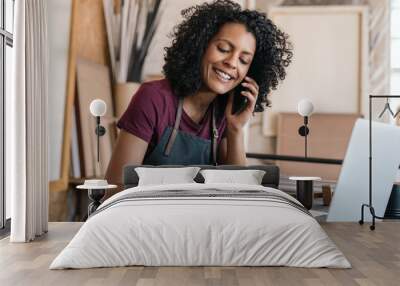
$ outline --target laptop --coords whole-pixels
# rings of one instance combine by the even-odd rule
[[[328,213],[327,220],[331,222],[338,221],[347,221],[352,222],[359,221],[361,217],[361,205],[364,203],[369,204],[369,121],[364,119],[358,119],[355,123],[342,166],[341,170]],[[400,127],[378,122],[372,122],[372,204],[375,210],[377,216],[383,217],[400,164]],[[368,208],[364,209],[364,221],[372,221],[372,217]]]

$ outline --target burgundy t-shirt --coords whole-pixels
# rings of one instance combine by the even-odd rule
[[[174,127],[179,98],[173,92],[167,79],[162,79],[143,83],[133,97],[127,109],[117,123],[118,128],[122,129],[140,138],[149,143],[148,153],[158,144],[164,131],[169,126]],[[211,139],[210,135],[211,113],[211,108],[209,108],[203,118],[198,124],[191,119],[183,109],[179,130],[206,139]],[[216,122],[219,133],[218,145],[223,137],[226,124],[226,118],[224,117]]]

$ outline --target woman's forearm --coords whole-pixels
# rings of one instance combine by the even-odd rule
[[[119,178],[123,175],[119,174],[117,174],[115,173],[115,169],[110,168],[110,165],[109,167],[106,174],[104,179],[106,179],[108,183],[109,184],[113,184],[117,185],[117,188],[113,189],[107,189],[105,193],[105,195],[101,201],[103,202],[104,201],[113,195],[123,190],[123,184],[121,179],[117,179]]]
[[[243,129],[235,130],[229,130],[229,128],[228,127],[227,134],[227,154],[226,159],[224,163],[226,164],[237,165],[243,165],[243,166],[247,165],[247,161],[246,157],[244,141],[244,133]]]

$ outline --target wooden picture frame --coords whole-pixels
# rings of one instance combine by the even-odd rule
[[[325,113],[366,114],[368,107],[368,78],[369,74],[368,65],[368,6],[282,6],[280,7],[271,7],[269,15],[275,24],[288,34],[293,46],[294,57],[288,69],[286,79],[279,85],[277,90],[271,93],[272,108],[263,114],[263,121],[262,132],[264,136],[277,136],[277,114],[281,112],[297,112],[297,104],[302,99],[307,98],[313,102],[316,112]]]

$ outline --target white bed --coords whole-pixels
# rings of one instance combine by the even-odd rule
[[[263,186],[232,184],[207,184],[191,183],[170,185],[142,186],[130,188],[113,196],[102,204],[94,215],[90,217],[72,240],[50,265],[50,269],[108,267],[135,265],[158,266],[276,266],[350,268],[350,264],[323,230],[318,223],[295,199],[279,190]]]

